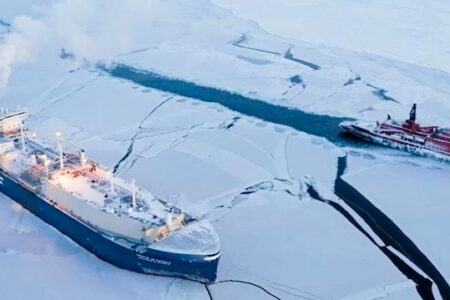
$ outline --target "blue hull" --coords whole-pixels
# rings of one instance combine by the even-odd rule
[[[26,209],[70,238],[84,248],[101,259],[121,268],[140,273],[179,277],[192,280],[208,283],[216,280],[219,257],[205,261],[206,255],[190,255],[166,252],[148,248],[119,238],[108,236],[100,232],[58,208],[53,204],[47,201],[0,170],[0,192],[18,203]]]

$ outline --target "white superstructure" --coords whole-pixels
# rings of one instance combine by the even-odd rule
[[[20,130],[23,125],[23,121],[28,115],[27,111],[23,110],[15,112],[9,112],[8,110],[4,109],[0,109],[0,132],[5,133],[15,132],[20,131]]]

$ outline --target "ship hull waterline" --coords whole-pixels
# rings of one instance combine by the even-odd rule
[[[429,157],[443,161],[450,162],[450,154],[444,152],[440,152],[435,149],[429,149],[426,147],[419,145],[406,141],[394,138],[384,135],[374,133],[364,128],[359,127],[354,125],[345,125],[341,124],[340,126],[344,132],[371,143],[395,149],[401,150],[420,156],[424,156]]]
[[[146,247],[144,251],[138,251],[120,244],[120,238],[109,236],[84,223],[57,207],[55,203],[51,203],[44,199],[36,193],[12,178],[0,170],[0,192],[7,196],[38,217],[74,241],[85,249],[99,258],[117,267],[131,271],[146,274],[175,277],[206,283],[210,283],[216,281],[218,261],[220,257],[219,252],[215,255],[191,255],[166,252]],[[131,244],[124,239],[124,243]]]

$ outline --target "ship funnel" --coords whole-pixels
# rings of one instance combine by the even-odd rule
[[[416,111],[417,105],[414,103],[411,109],[409,116],[409,120],[412,124],[413,123],[416,121]]]
[[[24,134],[23,126],[23,122],[21,122],[20,125],[20,129],[21,147],[23,152],[27,152],[25,141]]]

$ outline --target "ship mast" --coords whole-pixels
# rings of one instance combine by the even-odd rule
[[[20,122],[20,129],[21,143],[21,147],[23,152],[27,152],[25,141],[24,134],[23,126],[23,122]]]
[[[63,155],[62,147],[62,143],[61,132],[56,132],[56,135],[58,143],[59,156],[60,166],[60,170],[63,170],[64,166]]]
[[[47,180],[49,177],[49,162],[48,158],[46,154],[43,154],[42,157],[44,165],[45,173]]]
[[[115,191],[114,182],[114,176],[111,170],[110,172],[109,170],[108,175],[110,183],[110,191],[111,195],[114,195]]]

